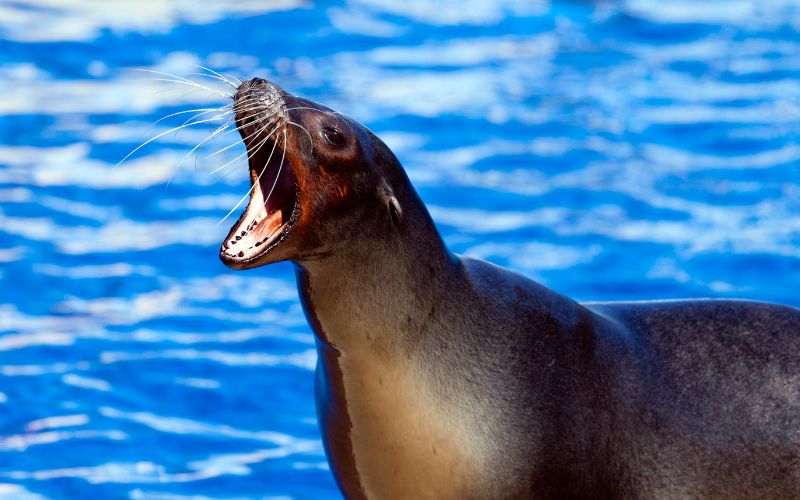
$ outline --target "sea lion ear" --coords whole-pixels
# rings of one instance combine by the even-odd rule
[[[382,196],[385,202],[394,225],[398,225],[402,217],[402,209],[399,202],[390,186],[384,182],[382,192]]]

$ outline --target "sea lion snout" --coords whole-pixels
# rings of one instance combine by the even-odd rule
[[[271,82],[255,77],[250,80],[244,81],[238,88],[234,98],[234,108],[237,126],[243,134],[243,138],[246,144],[260,144],[265,138],[258,130],[269,133],[282,121],[286,119],[285,109],[287,93]],[[266,129],[262,125],[267,125]]]
[[[278,86],[266,80],[256,77],[250,80],[244,81],[238,88],[234,96],[234,100],[238,107],[244,110],[250,109],[275,113],[280,111],[284,104],[284,100],[287,95],[285,91]]]
[[[265,93],[275,95],[279,95],[283,93],[282,89],[270,81],[257,77],[253,77],[252,79],[246,80],[238,87],[236,95],[245,94],[252,90],[258,90]]]

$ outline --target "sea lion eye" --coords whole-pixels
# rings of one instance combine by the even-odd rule
[[[339,147],[343,146],[345,143],[345,139],[343,135],[335,128],[331,126],[324,126],[322,132],[325,138],[328,142],[334,146]]]

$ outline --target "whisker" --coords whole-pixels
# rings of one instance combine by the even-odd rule
[[[250,111],[256,108],[258,103],[258,98],[253,97],[248,99],[248,100],[237,103],[232,109],[236,112]]]
[[[196,119],[203,115],[216,111],[222,110],[225,106],[222,106],[218,108],[197,108],[199,109],[181,111],[167,115],[157,120],[150,124],[145,132],[148,136],[153,127],[157,124],[166,119],[175,116],[182,114],[193,113],[198,113],[189,119],[191,120]]]
[[[258,124],[261,120],[257,118],[255,118],[243,123],[228,131],[226,134],[231,132],[244,130],[244,128],[254,124]],[[251,135],[246,137],[248,138],[252,136],[252,133]],[[210,156],[208,157],[212,156],[214,155],[208,155]],[[235,115],[234,118],[235,120]]]
[[[224,135],[226,135],[230,133],[239,131],[245,127],[246,127],[255,123],[258,123],[258,120],[253,120],[236,127],[226,131],[225,132],[220,134],[220,137]],[[237,141],[237,142],[232,145],[234,146],[240,143],[242,141]],[[232,124],[234,123],[228,123],[228,125]],[[207,158],[211,156],[210,154]]]
[[[295,126],[298,127],[304,131],[308,136],[311,144],[312,152],[313,154],[313,150],[314,142],[311,133],[304,127],[295,122],[291,121],[292,120],[287,120],[286,124],[287,123]]]
[[[229,121],[219,127],[214,131],[205,139],[189,151],[182,159],[179,163],[177,169],[184,162],[186,158],[192,154],[195,151],[212,140],[218,135],[220,134],[233,123]]]
[[[213,174],[223,169],[237,160],[248,153],[245,149],[245,152],[239,155],[235,158],[228,162],[222,166],[210,172],[209,175]],[[258,148],[260,148],[278,128],[276,127],[259,143]],[[252,159],[255,153],[259,149],[256,149],[252,154],[248,156],[248,160]],[[266,127],[265,127],[260,130],[262,133]]]
[[[258,116],[254,117],[248,122],[241,125],[236,129],[240,129],[251,124],[256,123],[260,121],[270,121],[275,114],[274,112],[273,114],[259,118]],[[241,109],[233,108],[234,115],[239,114],[245,113],[250,111],[259,109],[263,106],[260,104],[254,104],[247,108]]]
[[[270,106],[278,101],[282,99],[282,97],[280,96],[274,96],[272,99],[263,103],[266,106]],[[258,101],[262,96],[252,96],[251,94],[245,102]],[[243,103],[238,103],[237,106],[241,104]]]
[[[218,134],[230,126],[231,122],[229,121],[219,127],[207,137],[202,141],[195,146],[182,158],[173,171],[168,180],[165,187],[165,191],[167,190],[175,173],[179,170],[181,166],[185,161],[193,152],[197,150],[205,144],[212,140]]]
[[[228,145],[217,151],[206,156],[206,158],[210,158],[230,149],[240,144],[251,137],[252,137],[259,132],[258,130],[239,141],[237,141],[232,144]]]
[[[257,122],[249,122],[247,123],[242,125],[238,127],[233,128],[229,130],[220,135],[226,135],[233,132],[237,132],[241,130],[243,128]],[[234,144],[238,144],[242,141],[238,141]]]
[[[259,102],[259,97],[252,97],[240,103],[236,103],[233,108],[234,112],[239,113],[250,111],[260,108],[267,108],[271,107],[274,103],[281,99],[278,97],[266,102]],[[246,104],[248,107],[244,107]]]
[[[231,109],[235,114],[239,114],[247,112],[256,110],[259,106],[256,100],[252,100],[250,101],[242,102]]]
[[[212,117],[211,120],[215,120],[224,118],[224,117],[230,113],[230,111],[226,110]],[[208,114],[206,113],[200,113],[188,119],[184,122],[184,124],[194,119],[195,119],[203,114]]]
[[[183,84],[200,88],[223,96],[227,98],[232,98],[233,94],[226,94],[221,91],[204,86],[192,80],[186,78],[160,71],[141,68],[133,68],[134,71],[146,72],[169,77],[166,79],[162,78],[153,80],[158,81],[164,81]]]
[[[283,133],[284,131],[284,136],[283,151],[281,160],[278,171],[272,186],[264,202],[265,206],[269,200],[271,195],[272,194],[277,183],[282,170],[282,167],[284,162],[286,150],[286,130],[284,127]],[[277,145],[277,140],[276,143]]]
[[[262,107],[270,105],[272,103],[260,103],[256,97],[251,99],[237,104],[231,110],[236,114],[240,114],[249,112],[257,110]]]
[[[243,82],[244,81],[234,75],[232,75],[228,73],[220,73],[221,76],[226,76],[231,78],[236,81],[238,81],[238,85],[241,85]]]
[[[268,133],[265,138],[258,143],[253,152],[249,155],[247,159],[249,165],[249,162],[268,140],[272,135],[276,131],[277,131],[280,125],[279,125]],[[243,153],[233,160],[209,173],[209,175],[214,173],[224,168],[228,165],[233,163],[237,158],[241,157],[245,153]],[[255,133],[262,133],[266,130],[267,126],[267,125],[264,126]],[[228,172],[222,175],[224,176],[229,174],[235,169],[231,168]]]
[[[228,80],[221,74],[209,68],[199,65],[195,65],[199,68],[207,71],[214,74],[215,75],[224,81],[229,84],[234,88],[238,88],[238,85],[235,84]],[[240,80],[240,84],[242,83]]]
[[[194,125],[214,121],[219,118],[215,117],[214,118],[206,119],[184,124],[179,126],[163,132],[146,141],[137,147],[129,153],[119,162],[115,165],[114,170],[118,167],[126,160],[137,151],[146,145],[154,141],[163,136],[175,131]]]
[[[230,82],[220,77],[206,73],[196,72],[191,72],[186,74],[188,75],[201,76],[201,77],[210,78],[221,82],[230,85]]]
[[[144,68],[133,68],[134,71],[146,72],[167,77],[175,80],[185,82],[183,83],[199,84],[193,80],[183,77],[165,72],[161,71]]]
[[[255,187],[260,181],[260,177],[264,174],[277,146],[277,141],[274,141],[273,148],[264,167],[260,173],[255,181],[247,192],[239,201],[217,225],[218,226],[224,222],[229,216],[235,212],[238,208],[248,197],[251,193]],[[254,151],[254,155],[255,154],[258,150]]]
[[[195,87],[199,89],[208,91],[226,98],[232,98],[233,94],[223,92],[200,84],[196,82],[179,80],[164,78],[157,78],[153,81],[161,81],[175,83]]]
[[[216,108],[197,108],[197,109],[181,111],[167,115],[153,122],[154,125],[168,118],[182,114],[197,112],[204,112],[200,114],[206,114],[215,111],[219,111],[223,109],[226,105]],[[200,116],[199,114],[195,116]]]

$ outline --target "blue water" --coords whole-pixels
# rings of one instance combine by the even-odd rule
[[[243,77],[260,76],[359,119],[386,140],[402,161],[452,250],[510,267],[574,298],[597,300],[685,297],[746,297],[800,305],[800,3],[791,1],[547,2],[363,0],[309,4],[247,1],[159,2],[59,2],[0,2],[0,487],[0,498],[338,498],[319,440],[312,395],[313,339],[298,304],[291,265],[282,264],[240,273],[224,268],[215,255],[231,221],[216,225],[248,189],[241,145],[209,159],[208,154],[237,141],[230,133],[180,162],[213,128],[193,127],[148,144],[115,170],[114,165],[137,145],[192,116],[181,115],[153,124],[170,113],[225,104],[216,94],[162,81],[133,67],[169,72],[222,89],[216,80],[192,74],[198,64]],[[207,173],[234,159],[229,175]]]

